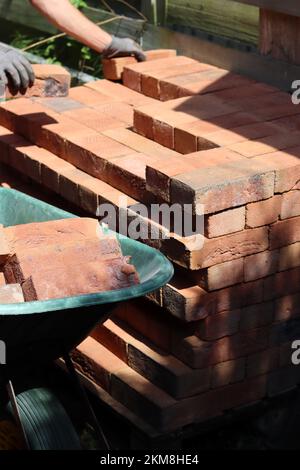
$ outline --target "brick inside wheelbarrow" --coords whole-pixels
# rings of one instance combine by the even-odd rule
[[[85,338],[97,324],[106,320],[109,316],[111,306],[116,303],[142,296],[159,288],[168,282],[173,275],[173,268],[171,264],[160,252],[140,243],[118,234],[124,256],[129,256],[137,270],[140,278],[140,284],[124,289],[52,300],[20,303],[21,304],[0,305],[0,340],[5,342],[8,368],[23,367],[27,364],[41,363],[56,359],[69,352]],[[16,191],[10,189],[0,188],[0,223],[5,226],[75,217],[71,214]]]

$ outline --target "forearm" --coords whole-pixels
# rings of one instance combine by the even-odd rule
[[[55,26],[80,42],[100,53],[111,43],[112,37],[93,23],[72,5],[69,0],[30,0],[31,4],[36,8]]]

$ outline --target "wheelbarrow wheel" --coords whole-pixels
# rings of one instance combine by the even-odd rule
[[[60,402],[50,390],[45,388],[38,388],[25,391],[16,396],[16,400],[18,405],[20,416],[27,439],[30,450],[77,450],[81,449],[79,438],[69,417]],[[10,402],[8,406],[9,413],[13,415],[13,409]]]

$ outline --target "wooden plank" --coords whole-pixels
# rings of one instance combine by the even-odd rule
[[[155,25],[164,25],[166,20],[168,0],[141,0],[141,11],[145,16],[148,20],[151,23]]]
[[[169,0],[168,5],[167,24],[172,25],[179,25],[197,29],[211,33],[215,35],[242,41],[246,43],[257,45],[259,32],[259,11],[256,7],[245,5],[240,5],[234,2],[224,2],[224,0],[190,0],[186,1],[178,0]]]
[[[55,34],[59,31],[55,28],[34,8],[30,6],[29,2],[22,0],[0,0],[0,18],[31,28],[47,33]],[[103,25],[103,29],[112,34],[119,34],[123,36],[131,37],[134,39],[139,38],[143,31],[145,23],[143,20],[138,20],[125,17],[121,17],[123,18]],[[113,19],[115,15],[109,12],[92,8],[84,8],[83,13],[95,23]]]
[[[165,28],[157,27],[149,25],[144,36],[144,45],[145,49],[163,48],[177,49],[178,54],[183,54],[198,60],[249,76],[254,79],[268,83],[281,89],[287,91],[291,91],[291,83],[298,77],[300,77],[300,66],[274,59],[254,53],[246,52],[225,47],[219,44],[195,37],[171,31]]]
[[[265,55],[270,55],[274,58],[287,61],[296,64],[300,64],[300,50],[299,46],[300,42],[300,18],[293,16],[262,9],[260,11],[260,52]]]
[[[267,9],[290,15],[299,17],[300,15],[299,1],[297,0],[240,0],[225,0],[227,4],[232,1],[249,5],[256,6],[260,8]]]

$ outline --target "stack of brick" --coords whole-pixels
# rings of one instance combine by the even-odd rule
[[[139,217],[140,226],[170,237],[157,240],[141,237],[143,241],[157,247],[174,262],[176,275],[168,285],[144,299],[117,306],[112,318],[96,330],[73,354],[88,386],[148,433],[164,433],[182,428],[295,387],[300,380],[298,369],[291,364],[291,342],[299,337],[300,299],[300,224],[299,185],[300,173],[299,108],[291,104],[288,96],[273,88],[183,57],[171,58],[127,66],[123,74],[124,83],[132,88],[102,80],[70,90],[70,98],[29,100],[19,99],[0,106],[0,132],[1,160],[90,213],[95,214],[99,203],[110,203],[120,212],[136,217],[135,204],[158,202],[189,204],[194,218],[204,213],[204,234],[201,248],[191,233],[180,235],[143,216]],[[160,95],[167,82],[168,95]],[[157,98],[172,99],[160,104]],[[202,95],[184,97],[196,93]]]
[[[96,219],[84,218],[73,218],[53,221],[17,225],[3,229],[4,237],[6,241],[4,253],[11,253],[6,255],[2,265],[4,278],[6,285],[3,291],[9,290],[13,293],[17,285],[23,293],[25,301],[47,300],[95,293],[131,287],[139,282],[135,267],[129,263],[130,259],[122,254],[121,248],[116,236],[104,233]]]

